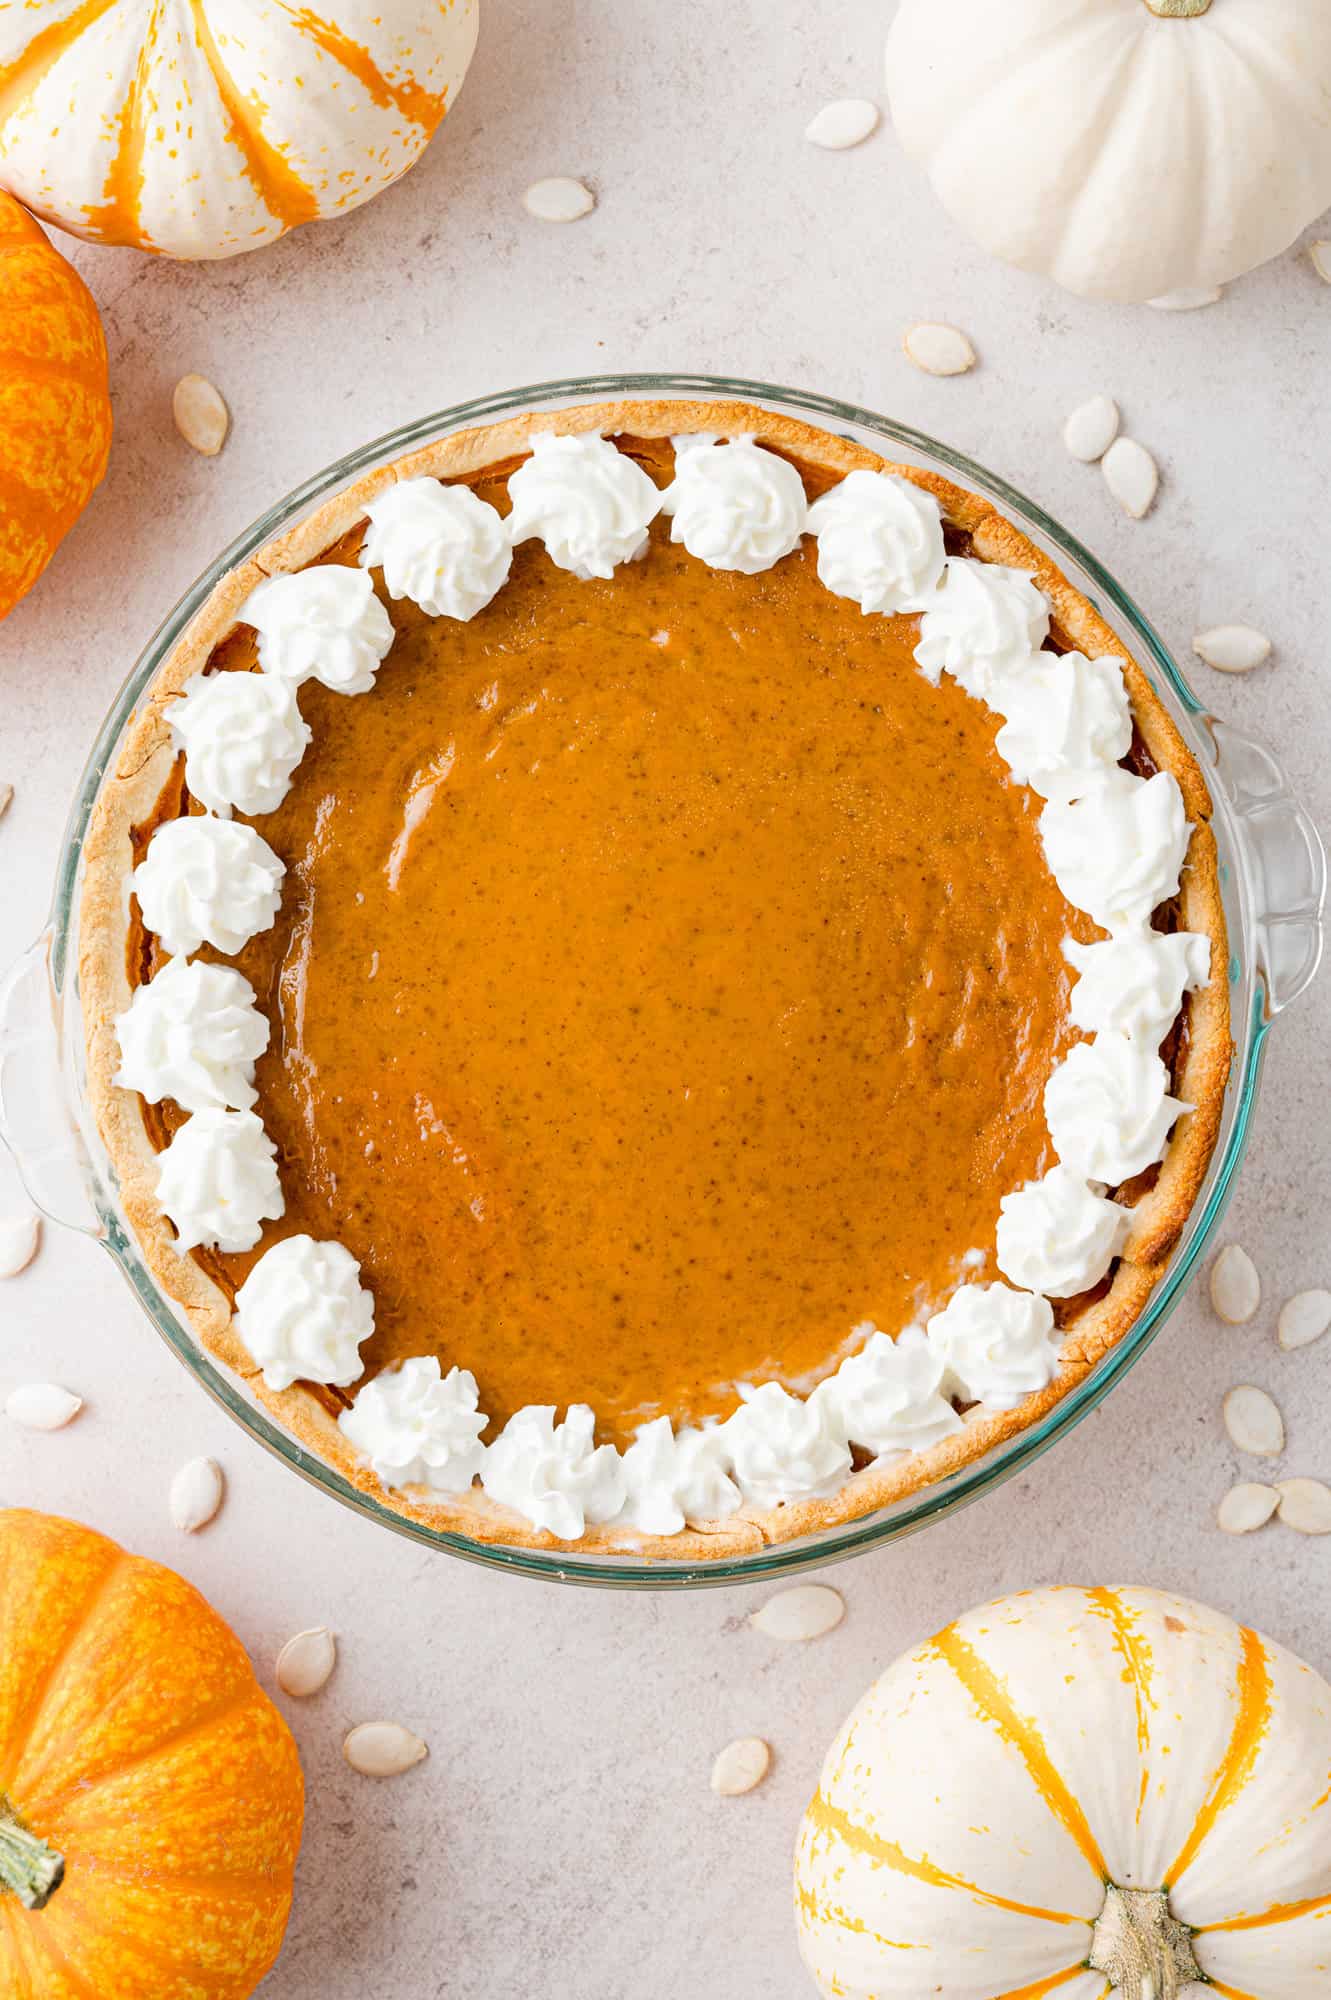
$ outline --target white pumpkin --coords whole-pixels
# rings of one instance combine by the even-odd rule
[[[832,1748],[802,1827],[795,1864],[801,1951],[824,1994],[874,2000],[1044,2000],[1174,2000],[1324,2000],[1331,1991],[1331,1686],[1289,1653],[1217,1612],[1154,1590],[1057,1588],[1009,1597],[970,1613],[888,1669],[854,1711]]]
[[[1140,301],[1223,284],[1279,253],[1331,203],[1331,5],[1325,0],[945,0],[903,0],[887,42],[888,93],[896,129],[907,154],[922,163],[942,204],[989,252],[1090,298]]]
[[[219,258],[268,243],[296,224],[348,211],[378,193],[413,164],[458,91],[476,43],[479,0],[329,0],[317,10],[280,0],[26,0],[0,8],[0,183],[40,216],[85,238],[188,258]]]

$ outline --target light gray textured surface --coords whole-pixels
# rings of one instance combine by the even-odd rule
[[[366,210],[221,267],[175,267],[126,252],[74,252],[103,306],[111,348],[118,437],[109,478],[45,580],[0,630],[0,773],[18,792],[0,835],[0,961],[40,928],[69,796],[92,734],[141,643],[208,558],[273,498],[338,454],[427,409],[524,381],[608,368],[729,370],[860,400],[955,442],[1035,495],[1106,560],[1183,654],[1199,625],[1243,617],[1271,632],[1277,660],[1244,682],[1196,669],[1202,695],[1276,743],[1300,792],[1329,817],[1326,511],[1331,294],[1293,254],[1197,316],[1085,306],[983,260],[946,223],[884,129],[858,152],[817,154],[801,137],[812,111],[837,94],[878,95],[882,8],[640,0],[486,0],[481,50],[455,113],[417,171]],[[1196,1288],[1154,1349],[1103,1408],[1020,1481],[922,1537],[836,1571],[850,1616],[816,1646],[783,1650],[747,1630],[748,1593],[614,1597],[514,1582],[429,1556],[350,1516],[285,1474],[206,1400],[156,1338],[99,1248],[51,1229],[35,1266],[0,1291],[0,1392],[37,1375],[67,1381],[89,1404],[71,1430],[35,1437],[0,1423],[0,1500],[70,1512],[183,1569],[234,1623],[268,1677],[278,1643],[311,1622],[335,1626],[342,1646],[337,1676],[315,1702],[286,1704],[307,1765],[310,1818],[289,1945],[265,1992],[280,2000],[536,1995],[667,2000],[703,1990],[765,2000],[805,1992],[789,1913],[789,1856],[797,1820],[834,1727],[880,1663],[978,1597],[1047,1580],[1142,1581],[1180,1588],[1236,1610],[1331,1669],[1331,1548],[1279,1530],[1233,1542],[1213,1528],[1213,1506],[1240,1468],[1220,1426],[1219,1397],[1237,1379],[1269,1385],[1289,1421],[1287,1471],[1331,1476],[1331,1340],[1297,1357],[1276,1352],[1273,1313],[1288,1291],[1330,1281],[1326,1093],[1331,980],[1276,1024],[1256,1131],[1227,1230],[1257,1258],[1268,1296],[1252,1327],[1221,1328]],[[1145,525],[1129,523],[1058,441],[1067,411],[1102,388],[1163,462],[1163,497]],[[432,1758],[402,1780],[377,1787],[346,1769],[337,1750],[345,1726],[383,1714],[428,1738]],[[217,462],[194,458],[171,428],[170,388],[189,369],[214,378],[233,408],[234,433]],[[172,1534],[165,1507],[172,1471],[197,1451],[220,1458],[230,1483],[223,1515],[195,1542]],[[968,328],[983,365],[965,380],[926,380],[899,353],[904,324],[936,315]],[[755,1795],[722,1802],[706,1785],[713,1752],[742,1732],[770,1738],[775,1769]],[[597,213],[567,230],[537,223],[520,206],[526,183],[551,172],[583,176],[599,194]],[[19,1199],[8,1162],[0,1163],[0,1213]]]

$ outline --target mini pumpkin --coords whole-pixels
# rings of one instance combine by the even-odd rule
[[[1331,1686],[1289,1652],[1218,1612],[1153,1589],[1053,1588],[1013,1596],[973,1611],[892,1665],[861,1701],[834,1743],[801,1830],[795,1867],[801,1950],[823,1993],[847,2000],[915,2000],[928,1993],[954,2000],[1167,2000],[1209,1992],[1222,2000],[1317,2000],[1331,1991]]]
[[[273,1963],[285,1933],[303,1817],[303,1785],[295,1745],[281,1717],[259,1688],[241,1643],[195,1590],[164,1566],[130,1555],[86,1527],[31,1511],[0,1511],[0,1993],[47,2000],[245,2000]]]
[[[106,346],[98,310],[85,284],[18,202],[0,192],[0,619],[34,584],[104,474],[110,446],[112,427]]]
[[[1090,298],[1137,301],[1222,285],[1281,252],[1331,203],[1331,7],[1322,0],[940,0],[903,0],[887,41],[887,78],[893,121],[906,152],[923,165],[942,205],[989,252]]]
[[[296,224],[347,212],[378,193],[413,165],[458,93],[476,42],[479,0],[337,0],[316,10],[278,0],[161,0],[154,6],[115,5],[113,0],[28,0],[25,6],[0,10],[0,181],[46,219],[91,240],[195,259],[223,257],[268,243]]]

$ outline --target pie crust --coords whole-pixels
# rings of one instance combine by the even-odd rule
[[[1232,1052],[1226,973],[1228,951],[1209,795],[1199,768],[1141,668],[1108,625],[1040,549],[982,498],[917,468],[889,463],[863,446],[743,402],[613,401],[524,416],[433,442],[354,483],[221,579],[151,683],[98,797],[84,844],[79,971],[91,1105],[117,1178],[123,1209],[151,1274],[208,1352],[243,1378],[276,1421],[354,1487],[415,1523],[478,1541],[583,1555],[622,1554],[673,1562],[736,1557],[855,1520],[952,1476],[1040,1421],[1131,1330],[1164,1270],[1203,1182],[1217,1137]],[[969,534],[973,556],[1029,571],[1049,600],[1058,637],[1091,657],[1109,653],[1121,658],[1138,737],[1153,765],[1175,775],[1193,828],[1177,901],[1179,928],[1207,935],[1212,947],[1210,981],[1183,1001],[1186,1027],[1173,1068],[1171,1091],[1193,1107],[1179,1119],[1158,1176],[1132,1209],[1132,1229],[1106,1289],[1064,1331],[1061,1368],[1048,1386],[1005,1413],[976,1406],[960,1432],[929,1450],[855,1471],[837,1495],[764,1509],[750,1505],[713,1525],[655,1538],[621,1526],[590,1526],[575,1545],[559,1539],[491,1500],[479,1487],[457,1496],[386,1490],[354,1453],[323,1402],[305,1385],[270,1392],[233,1330],[230,1301],[194,1259],[180,1256],[156,1197],[156,1160],[137,1095],[115,1086],[119,1055],[114,1022],[132,998],[127,965],[132,830],[149,819],[176,760],[165,710],[235,625],[240,608],[265,576],[306,566],[362,521],[368,501],[398,478],[464,478],[526,450],[533,433],[550,431],[663,438],[690,432],[745,435],[839,475],[860,468],[894,472],[935,495],[947,525]]]

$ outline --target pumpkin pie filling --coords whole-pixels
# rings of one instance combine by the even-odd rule
[[[740,1383],[774,1381],[804,1395],[862,1342],[862,1322],[900,1328],[935,1308],[965,1275],[991,1277],[998,1198],[1051,1164],[1039,1097],[1070,1041],[1063,938],[1097,934],[1056,888],[1039,844],[1039,803],[993,750],[994,717],[949,680],[930,688],[916,666],[917,617],[868,617],[821,586],[809,543],[760,576],[740,576],[693,561],[657,521],[645,556],[602,583],[559,570],[537,542],[518,548],[507,588],[467,624],[393,604],[396,639],[372,697],[353,701],[308,682],[301,705],[314,737],[285,801],[257,824],[288,870],[278,921],[235,955],[273,1029],[256,1077],[265,1126],[278,1148],[287,1211],[252,1254],[195,1253],[230,1294],[279,1236],[338,1237],[360,1261],[377,1309],[366,1374],[422,1352],[473,1370],[495,1427],[523,1405],[590,1403],[612,1442],[659,1414],[682,1424],[729,1413]],[[253,667],[253,638],[243,626],[213,654],[214,670]],[[634,440],[633,453],[661,486],[671,477],[668,445]],[[179,1119],[148,1105],[149,1132],[159,1147]],[[473,486],[502,509],[504,466]],[[138,932],[138,978],[152,971],[153,945]],[[152,824],[184,804],[178,776]],[[354,562],[359,531],[327,556]]]
[[[1140,668],[1039,550],[977,497],[743,405],[595,405],[542,432],[525,419],[439,441],[341,496],[221,581],[154,681],[85,841],[83,1000],[93,1094],[129,1218],[155,1275],[209,1347],[315,1452],[402,1513],[480,1539],[715,1554],[861,1515],[973,1460],[1048,1412],[1136,1322],[1189,1211],[1215,1140],[1228,1060],[1224,933],[1205,786]]]

